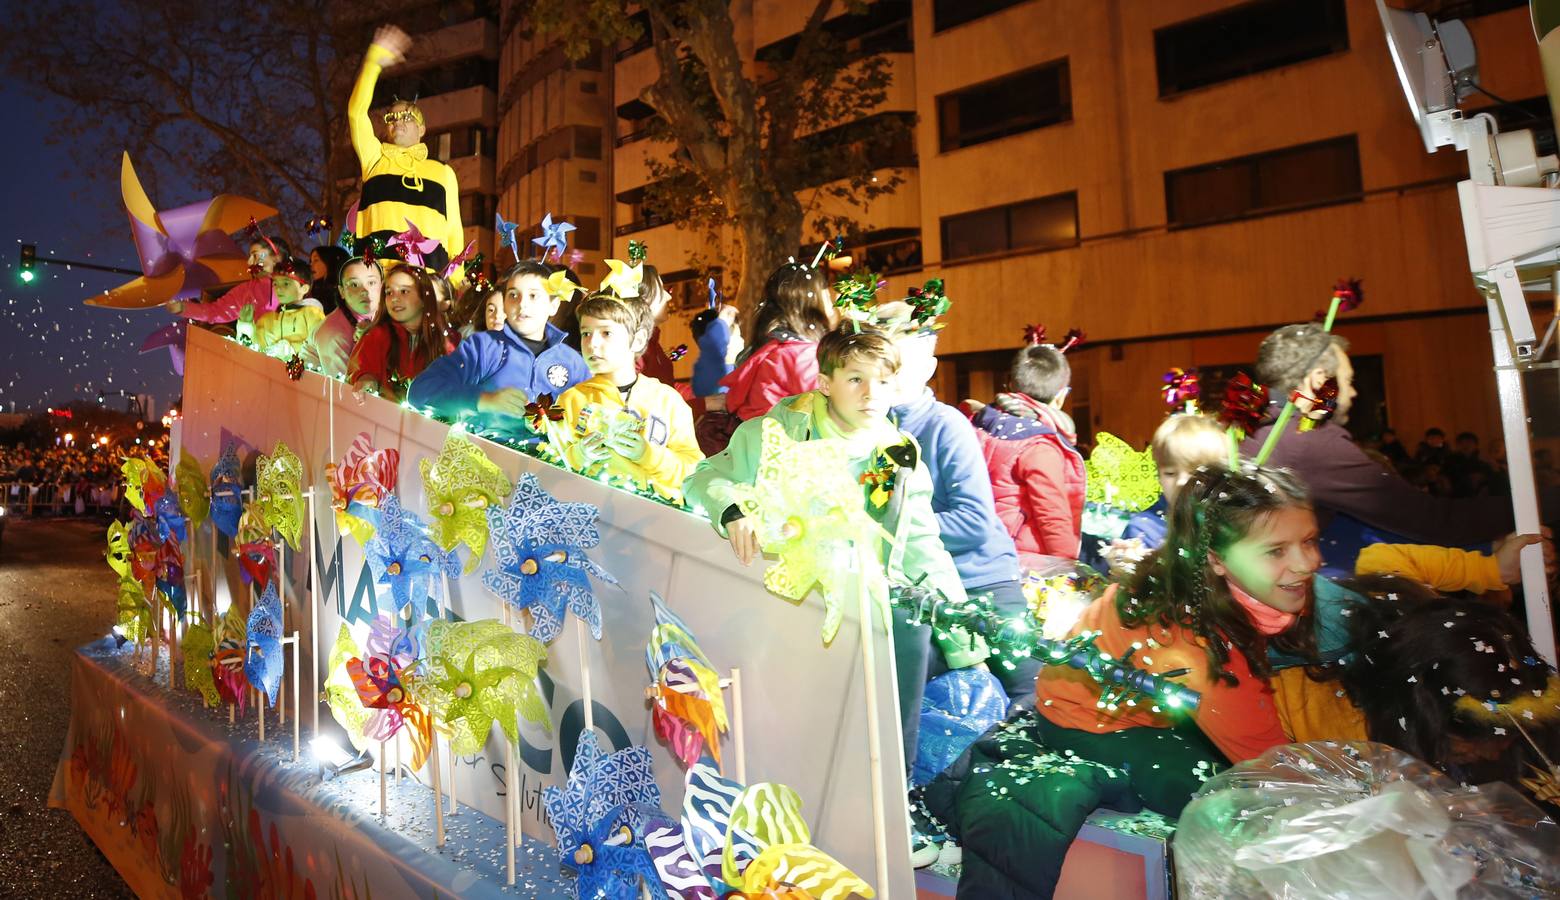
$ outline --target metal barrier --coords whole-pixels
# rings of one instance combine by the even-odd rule
[[[77,483],[46,482],[34,484],[13,481],[0,483],[0,505],[5,507],[7,515],[33,517],[91,515],[117,511],[122,499],[118,486],[81,485]]]

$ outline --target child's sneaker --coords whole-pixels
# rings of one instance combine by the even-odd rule
[[[958,843],[949,837],[941,846],[935,864],[938,868],[947,868],[962,866],[962,849]]]
[[[910,844],[911,848],[910,858],[914,868],[923,868],[938,862],[941,854],[941,846],[932,838],[912,828]]]

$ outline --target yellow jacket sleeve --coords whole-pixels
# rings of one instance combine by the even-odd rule
[[[347,115],[351,140],[362,170],[365,174],[382,155],[381,142],[375,131],[369,112],[375,87],[380,73],[394,56],[390,51],[380,46],[371,44],[365,56],[363,64],[348,101]]]
[[[659,414],[666,419],[669,433],[666,445],[647,444],[645,455],[637,462],[647,479],[661,493],[680,498],[684,481],[704,457],[697,443],[691,409],[674,388],[667,387],[658,394]]]
[[[1442,592],[1464,590],[1479,593],[1506,588],[1500,576],[1498,563],[1492,556],[1439,546],[1396,544],[1374,544],[1363,549],[1356,560],[1355,575],[1399,575],[1412,578]]]
[[[458,179],[452,166],[443,165],[443,177],[447,209],[444,216],[449,227],[443,243],[451,261],[464,250],[466,243],[461,213]],[[464,284],[464,266],[458,266],[450,275],[450,281],[456,288]]]

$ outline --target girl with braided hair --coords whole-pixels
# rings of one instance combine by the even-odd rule
[[[1098,632],[1096,647],[1118,658],[1134,652],[1133,663],[1148,672],[1169,673],[1202,695],[1190,724],[1178,723],[1151,701],[1102,705],[1098,684],[1086,673],[1058,666],[1044,670],[1037,684],[1039,729],[1048,747],[1128,770],[1133,790],[1150,809],[1175,817],[1204,779],[1225,763],[1253,758],[1273,746],[1288,743],[1267,682],[1273,657],[1318,658],[1315,596],[1320,559],[1317,524],[1305,488],[1286,471],[1244,467],[1241,471],[1204,467],[1195,472],[1172,505],[1166,542],[1140,565],[1131,585],[1113,585],[1084,611],[1071,633]]]

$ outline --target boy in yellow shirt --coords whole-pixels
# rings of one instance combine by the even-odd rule
[[[580,330],[581,352],[593,376],[564,392],[557,402],[564,414],[560,425],[570,465],[586,472],[604,465],[608,473],[626,476],[670,500],[681,502],[683,481],[703,457],[696,440],[691,409],[674,388],[636,370],[635,360],[647,345],[653,321],[647,304],[637,298],[621,299],[612,293],[593,293],[576,310]]]

